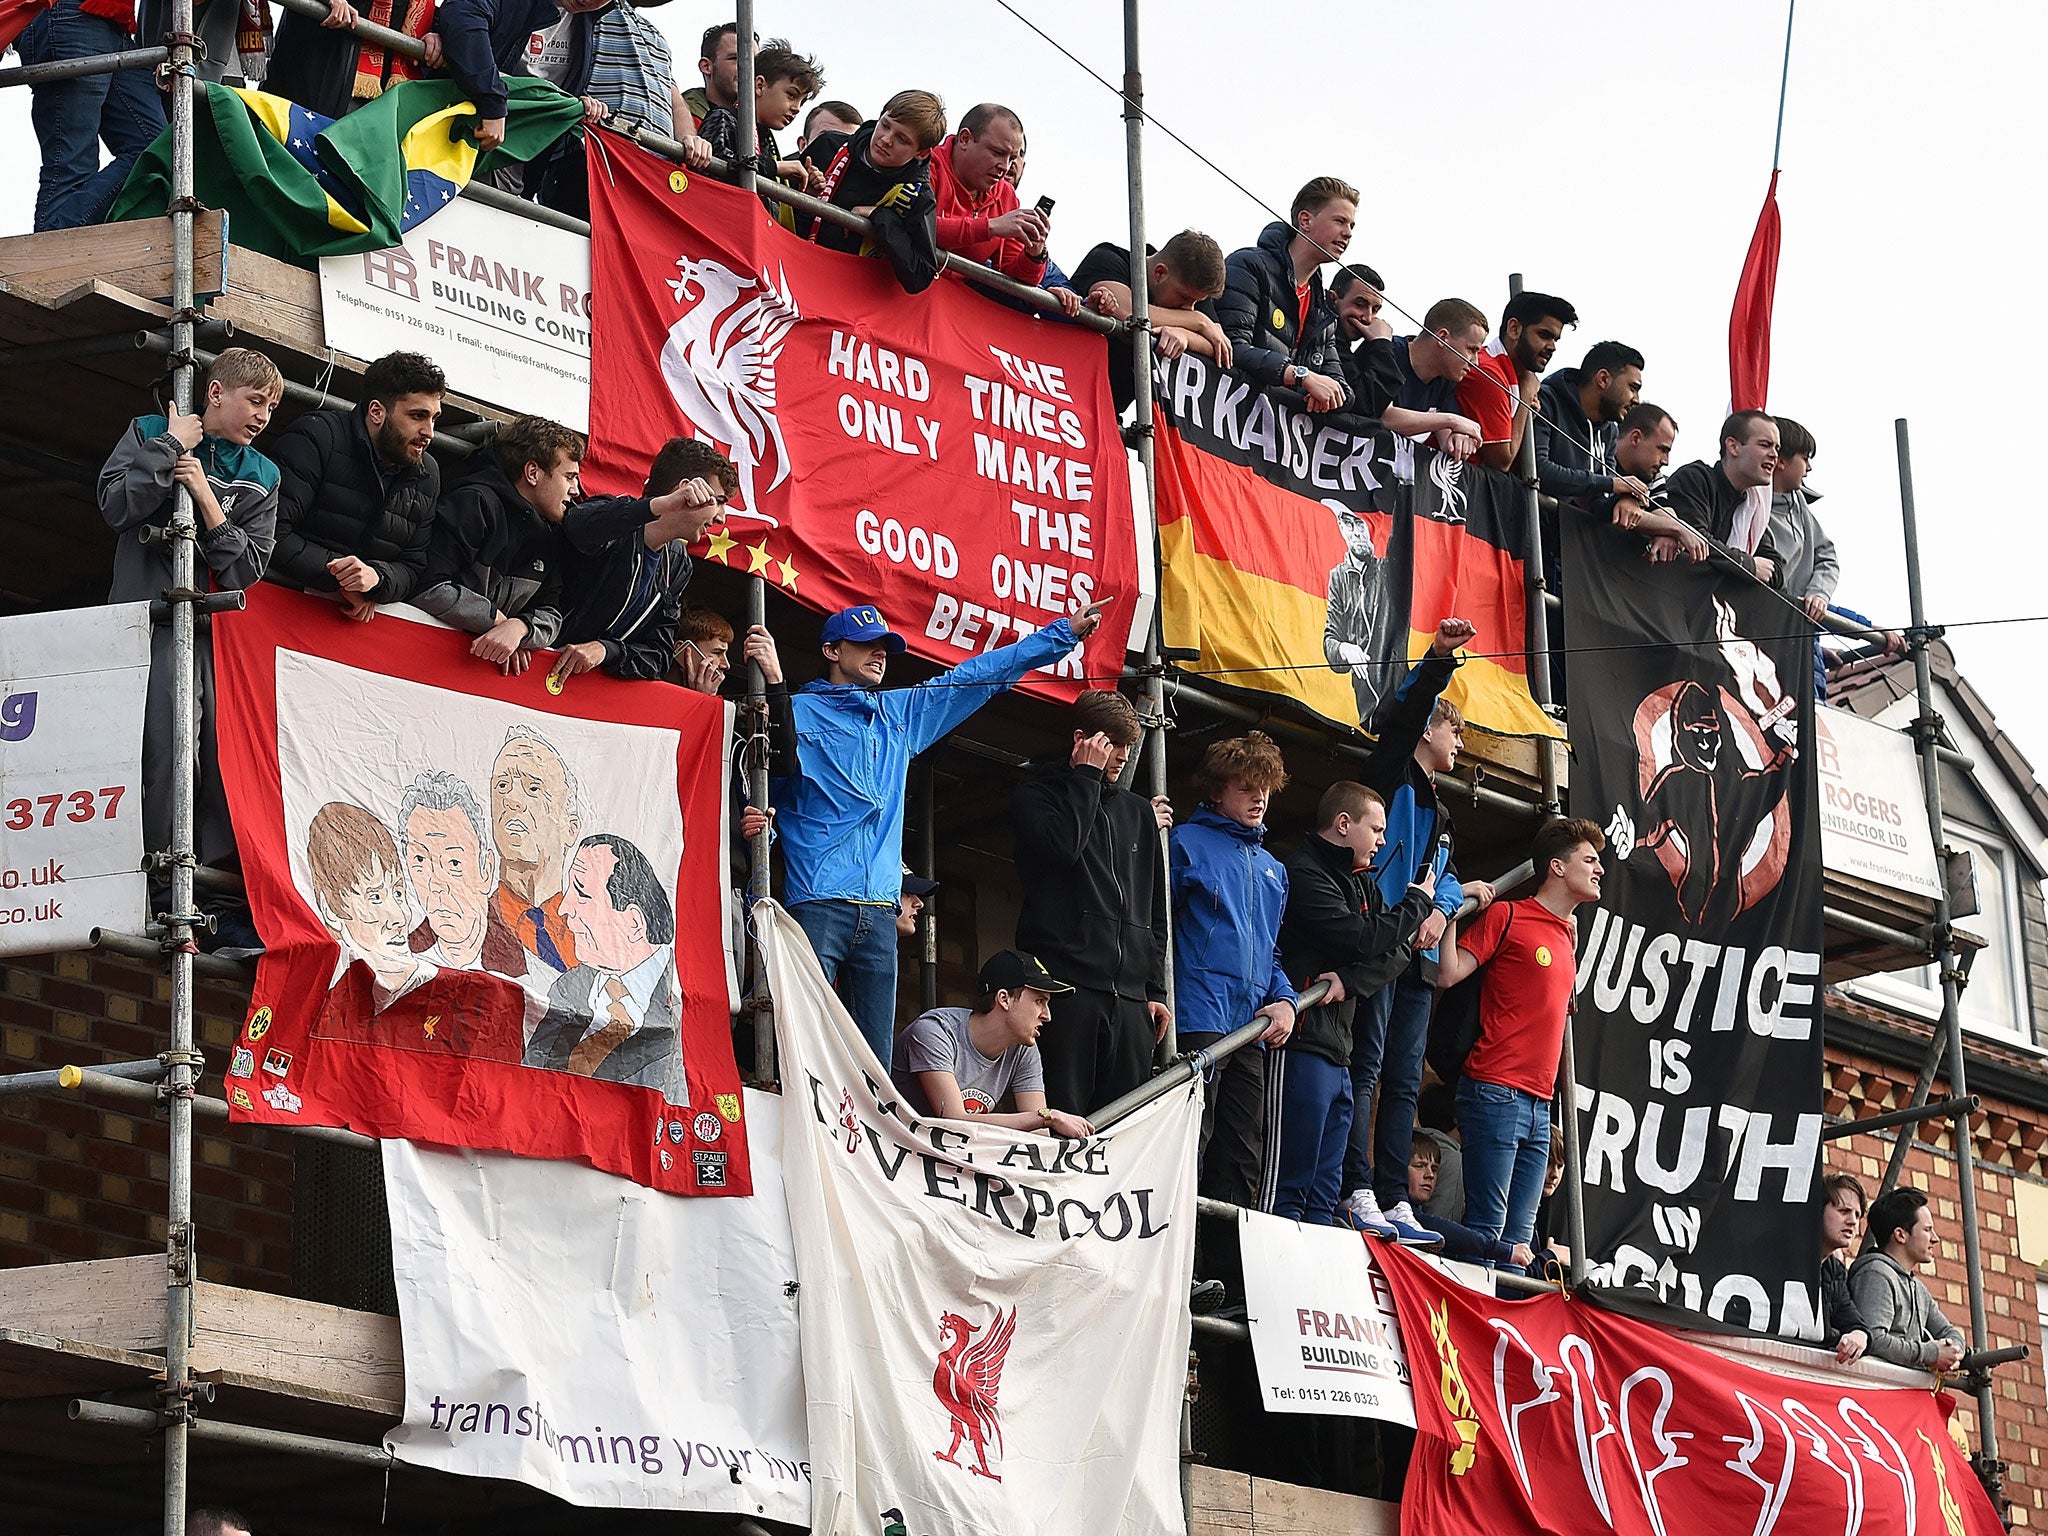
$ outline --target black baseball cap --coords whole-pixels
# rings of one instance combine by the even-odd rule
[[[981,968],[978,979],[983,994],[992,994],[998,991],[1016,992],[1028,988],[1054,994],[1073,992],[1075,988],[1052,978],[1041,962],[1034,956],[1013,949],[999,952],[988,960]]]
[[[920,898],[928,897],[938,886],[938,881],[915,874],[907,864],[902,867],[901,880],[901,889],[904,894]]]

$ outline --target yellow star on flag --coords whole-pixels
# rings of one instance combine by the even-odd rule
[[[787,588],[793,591],[797,588],[798,574],[795,569],[792,557],[785,555],[780,562],[782,573],[781,582]]]
[[[757,574],[763,572],[771,562],[771,558],[764,543],[747,547],[750,574]]]
[[[730,564],[728,552],[737,546],[737,541],[732,538],[722,529],[715,529],[710,533],[706,552],[707,558],[719,560],[724,563]]]

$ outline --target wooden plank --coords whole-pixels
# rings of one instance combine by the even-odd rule
[[[1196,1463],[1188,1468],[1189,1510],[1189,1536],[1231,1536],[1252,1530],[1252,1479],[1246,1474]]]
[[[403,1408],[404,1386],[399,1324],[395,1318],[265,1293],[201,1282],[195,1300],[196,1331],[192,1349],[193,1369],[247,1386],[259,1386],[347,1406],[399,1413]]]
[[[1189,1536],[1315,1536],[1399,1536],[1399,1504],[1252,1477],[1240,1472],[1198,1464],[1189,1469]]]
[[[1262,1479],[1251,1479],[1252,1515],[1251,1530],[1258,1536],[1398,1536],[1400,1528],[1399,1504]]]
[[[31,1330],[0,1326],[0,1400],[8,1401],[106,1391],[126,1387],[140,1387],[161,1378],[161,1361],[154,1355],[83,1343]]]
[[[159,1351],[164,1347],[166,1260],[161,1254],[0,1270],[0,1327],[43,1334],[86,1345]]]
[[[48,302],[94,278],[103,278],[152,298],[169,299],[172,283],[171,219],[162,217],[0,239],[0,291]],[[217,293],[224,286],[225,220],[221,211],[202,211],[195,220],[195,291],[201,294]]]
[[[227,289],[207,306],[209,316],[233,323],[243,344],[255,341],[271,342],[311,356],[323,356],[326,349],[318,273],[236,245],[227,254]],[[359,371],[360,364],[342,364],[351,371]]]

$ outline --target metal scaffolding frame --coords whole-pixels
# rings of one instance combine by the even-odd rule
[[[240,606],[239,594],[207,594],[195,589],[197,525],[189,493],[175,486],[168,531],[173,583],[154,610],[174,631],[173,708],[177,738],[172,847],[151,852],[150,866],[167,881],[168,899],[144,936],[95,932],[94,947],[162,963],[171,983],[169,1046],[157,1058],[0,1076],[0,1095],[74,1094],[165,1109],[169,1126],[164,1377],[154,1408],[82,1399],[70,1405],[74,1421],[129,1429],[163,1442],[164,1536],[184,1536],[192,1442],[232,1444],[387,1470],[394,1461],[381,1447],[200,1418],[213,1387],[193,1378],[190,1361],[196,1269],[192,1179],[195,1121],[225,1122],[227,1103],[196,1092],[203,1059],[195,1043],[195,987],[200,976],[244,980],[248,968],[199,954],[195,887],[232,888],[240,882],[197,866],[194,850],[197,616]],[[1980,1446],[1973,1465],[2003,1510],[1991,1367],[2026,1356],[2025,1346],[1990,1350],[1968,1118],[1980,1101],[1968,1092],[1958,1000],[1968,972],[1944,894],[1926,928],[1901,931],[1830,909],[1826,920],[1854,933],[1927,955],[1939,969],[1943,1008],[1908,1108],[1828,1129],[1826,1136],[1898,1129],[1883,1189],[1895,1183],[1918,1122],[1948,1119],[1955,1143],[1971,1316],[1971,1347],[1963,1378],[1977,1396]],[[195,304],[194,121],[200,42],[194,31],[194,0],[172,0],[163,44],[56,63],[0,69],[0,87],[44,84],[127,68],[156,70],[168,88],[171,149],[172,294],[165,327],[0,351],[0,368],[147,350],[167,358],[175,408],[190,411],[195,370],[214,359],[199,343],[217,336]],[[1123,0],[1125,136],[1132,314],[1126,323],[1085,311],[1075,323],[1130,342],[1138,411],[1128,442],[1138,455],[1157,550],[1151,427],[1152,335],[1148,312],[1138,0]],[[1169,701],[1265,728],[1342,757],[1366,754],[1355,734],[1297,724],[1241,702],[1170,668],[1156,603],[1138,667],[1125,674],[1143,696],[1144,776],[1149,794],[1166,792]],[[1906,421],[1896,423],[1918,716],[1911,726],[1936,848],[1944,846],[1940,764],[1972,765],[1942,740],[1927,649],[1943,631],[1926,623]],[[1529,493],[1529,674],[1537,703],[1553,716],[1547,617],[1563,605],[1546,583],[1532,432],[1514,471]],[[1167,1036],[1159,1075],[1095,1117],[1105,1127],[1257,1039],[1261,1019],[1186,1057]],[[1439,776],[1446,793],[1532,820],[1562,807],[1553,743],[1540,746],[1541,802],[1531,802],[1461,779]],[[742,717],[749,804],[766,804],[763,678],[750,661]],[[752,157],[712,166],[750,191],[864,232],[866,220],[757,176]],[[967,280],[1044,314],[1060,312],[1050,295],[945,252],[944,266]],[[1576,1114],[1565,1115],[1569,1230],[1573,1235],[1573,1284],[1584,1277],[1585,1261]],[[588,235],[589,224],[475,183],[461,195],[532,220]],[[755,997],[758,1078],[772,1083],[776,1071],[767,997]],[[355,35],[417,60],[422,45],[404,34],[358,20]],[[755,46],[753,0],[736,0],[741,80],[749,77]],[[490,422],[435,436],[436,450],[467,455],[494,430]],[[645,149],[681,162],[682,144],[628,123],[615,129]],[[767,834],[756,840],[748,901],[768,895]],[[343,1129],[291,1127],[294,1133],[365,1148],[376,1143]],[[1197,1317],[1197,1335],[1241,1342],[1243,1324]],[[934,850],[933,797],[925,786],[922,860],[929,873]],[[748,623],[765,622],[765,584],[755,575],[748,585]],[[286,395],[310,407],[348,404],[288,382]],[[753,94],[739,92],[741,142],[754,143]],[[1880,633],[1829,614],[1823,626],[1868,641]],[[326,0],[278,0],[287,9],[324,20]],[[1201,1201],[1203,1217],[1235,1218],[1234,1208]],[[1928,1102],[1945,1063],[1950,1097]],[[927,992],[933,979],[934,938],[926,923]],[[1566,1030],[1563,1068],[1575,1079],[1571,1029]],[[1527,863],[1502,879],[1506,890],[1532,873]],[[740,1518],[733,1529],[765,1536],[758,1524]]]

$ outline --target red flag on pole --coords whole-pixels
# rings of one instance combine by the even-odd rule
[[[1781,230],[1776,194],[1779,172],[1775,169],[1746,257],[1731,314],[1729,337],[1730,394],[1731,410],[1765,409],[1768,389],[1771,323]]]

